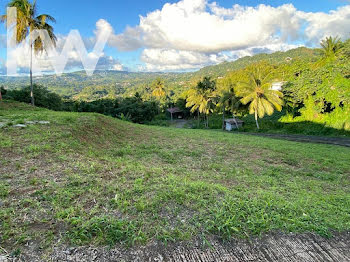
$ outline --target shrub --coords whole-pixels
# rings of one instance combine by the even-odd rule
[[[45,87],[38,85],[34,84],[33,88],[35,101],[35,105],[41,107],[47,108],[53,110],[61,110],[62,108],[62,100],[60,96],[52,92],[48,91]],[[7,99],[11,99],[17,101],[26,103],[30,103],[31,102],[30,93],[30,86],[29,86],[22,89],[12,90],[8,90],[5,97]]]

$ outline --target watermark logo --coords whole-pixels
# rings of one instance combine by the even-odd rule
[[[62,75],[74,50],[76,54],[88,76],[91,76],[95,71],[98,62],[103,53],[104,48],[112,32],[110,29],[102,30],[97,36],[95,45],[92,52],[88,53],[82,38],[78,30],[71,30],[65,41],[61,52],[58,51],[50,37],[47,30],[40,29],[40,30],[32,30],[23,42],[18,44],[29,47],[40,37],[43,47],[46,52],[47,61],[50,63],[53,70],[56,75]],[[17,75],[19,69],[16,52],[13,52],[18,46],[16,39],[17,31],[17,8],[11,7],[7,9],[7,75]],[[34,74],[39,75],[42,73],[38,60],[33,57],[33,54],[30,48],[27,48],[30,65]]]

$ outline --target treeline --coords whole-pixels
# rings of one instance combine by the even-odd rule
[[[273,114],[275,110],[281,111],[283,107],[286,114],[279,119],[280,122],[312,122],[338,129],[350,130],[350,40],[343,42],[336,38],[328,37],[320,43],[322,47],[319,51],[322,55],[315,61],[301,58],[297,59],[285,58],[283,64],[272,64],[267,61],[263,61],[229,73],[224,77],[214,81],[206,77],[196,85],[183,94],[187,101],[187,106],[191,108],[193,113],[198,112],[206,117],[206,127],[208,127],[208,119],[211,114],[226,113],[243,116],[248,113],[253,115],[259,128],[258,118]]]
[[[47,108],[51,110],[59,111],[82,112],[95,112],[133,122],[138,123],[145,123],[153,120],[160,110],[159,103],[155,101],[143,101],[139,94],[129,98],[106,99],[102,99],[90,102],[82,101],[65,101],[58,95],[39,85],[34,85],[34,95],[36,103],[36,106]],[[26,103],[30,103],[30,87],[26,87],[22,89],[11,90],[7,90],[1,87],[2,98]]]

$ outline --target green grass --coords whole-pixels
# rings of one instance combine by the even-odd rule
[[[244,127],[239,130],[241,132],[261,133],[282,134],[290,134],[305,135],[318,136],[341,137],[350,137],[350,131],[342,129],[336,129],[320,123],[316,123],[308,121],[297,121],[297,119],[291,120],[291,122],[281,122],[281,117],[285,116],[285,112],[276,112],[271,116],[266,116],[259,120],[260,129],[258,131],[255,120],[253,115],[248,115],[242,118],[238,117],[245,122]],[[209,129],[222,129],[222,115],[214,114],[209,117]],[[193,121],[192,125],[198,129],[197,121]],[[201,129],[205,129],[203,121],[199,127]],[[228,115],[225,117],[229,118],[232,116]]]
[[[11,250],[18,250],[29,241],[34,241],[45,249],[58,242],[77,245],[111,245],[122,243],[127,245],[144,244],[152,240],[168,241],[189,240],[198,237],[204,238],[214,235],[225,239],[246,237],[274,231],[291,232],[314,232],[328,237],[334,232],[350,231],[350,149],[329,145],[305,144],[215,131],[178,129],[137,125],[96,114],[55,112],[10,102],[5,102],[0,105],[0,118],[13,121],[44,120],[51,121],[50,125],[32,125],[22,130],[11,126],[1,129],[0,154],[0,197],[2,205],[0,211],[1,246]]]

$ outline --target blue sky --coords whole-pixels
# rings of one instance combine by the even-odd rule
[[[69,33],[71,29],[78,29],[84,38],[94,37],[94,30],[96,30],[96,22],[102,19],[108,22],[114,31],[115,40],[106,46],[104,55],[113,57],[113,63],[118,63],[128,70],[172,71],[193,70],[206,65],[219,63],[225,60],[232,60],[245,55],[250,55],[264,51],[269,52],[289,49],[301,44],[315,46],[320,39],[328,33],[332,32],[344,38],[348,35],[346,27],[350,27],[350,2],[346,0],[296,0],[292,1],[278,0],[269,1],[241,0],[234,1],[226,0],[217,0],[214,6],[213,1],[197,0],[181,0],[187,2],[184,6],[177,1],[168,0],[126,1],[100,0],[70,0],[52,1],[38,0],[38,13],[48,13],[56,18],[55,30],[58,35],[63,37]],[[205,31],[201,27],[202,21],[213,21],[207,24],[209,32],[216,37],[217,41],[204,38]],[[137,40],[130,42],[130,35],[125,30],[127,26],[140,31]],[[248,19],[241,25],[249,27],[244,32],[235,31],[239,24],[238,13],[242,16],[241,20]],[[227,27],[227,34],[234,32],[243,41],[226,38],[222,27]],[[174,4],[168,6],[167,11],[163,10],[160,17],[151,16],[157,10],[162,10],[166,3]],[[196,38],[191,38],[192,32],[187,28],[186,23],[198,23],[198,30],[194,26],[190,26]],[[266,31],[262,28],[257,31],[253,29],[266,21],[268,25]],[[232,5],[238,5],[242,7],[251,7],[254,9],[245,9],[232,11]],[[275,21],[268,21],[264,14],[271,11],[271,17],[276,16]],[[185,17],[176,17],[177,11],[187,9]],[[139,28],[140,16],[145,17],[146,26]],[[263,39],[250,39],[249,34],[261,34]],[[6,51],[4,46],[0,52],[1,59],[6,59]],[[1,11],[8,1],[0,0]],[[257,8],[261,4],[272,7],[272,9]],[[260,18],[256,20],[249,14],[254,12]],[[295,11],[290,7],[282,8],[286,4],[293,4]],[[130,46],[130,50],[123,50],[122,45]],[[280,12],[286,12],[287,21],[282,21],[285,16]],[[0,34],[4,36],[5,32],[3,25]],[[328,24],[330,20],[336,20],[336,23]],[[169,19],[170,14],[174,14],[173,20]],[[320,19],[316,13],[324,14]],[[334,15],[331,10],[340,11]],[[233,11],[234,15],[225,15]],[[194,16],[189,21],[187,16]],[[203,30],[202,36],[197,32]],[[312,12],[312,17],[306,13]],[[210,15],[211,19],[204,19]],[[175,24],[179,22],[179,29]],[[181,36],[181,30],[185,31]],[[281,24],[279,29],[279,19]]]

